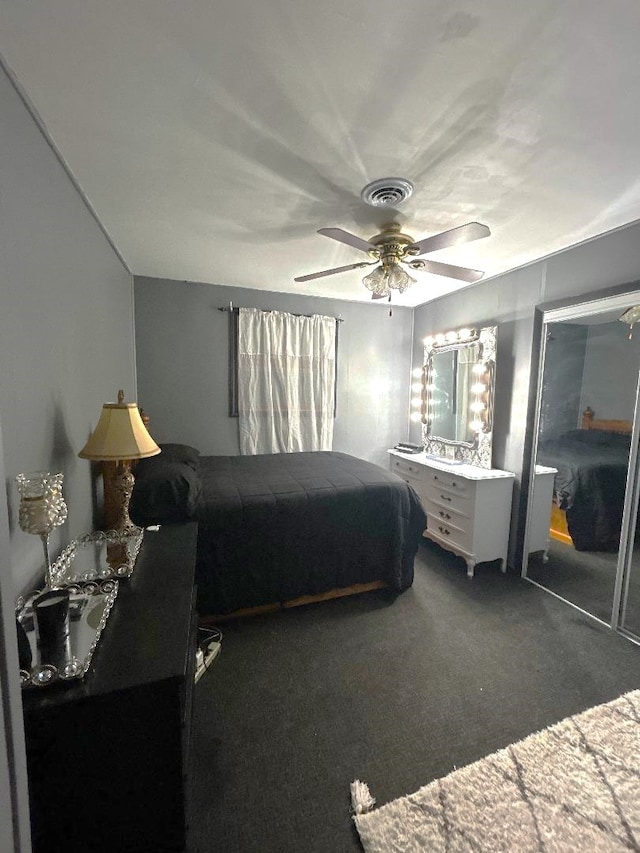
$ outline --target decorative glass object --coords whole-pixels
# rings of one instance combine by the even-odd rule
[[[31,668],[19,670],[22,688],[43,687],[62,682],[83,678],[90,668],[91,660],[117,595],[119,585],[117,580],[111,580],[72,584],[62,590],[48,591],[37,590],[26,597],[20,597],[16,603],[16,616],[25,633],[31,649]],[[58,635],[54,635],[51,642],[42,643],[43,621],[38,612],[44,599],[55,592],[64,593],[67,600],[64,628]]]
[[[19,515],[19,526],[25,532],[41,536],[45,560],[45,587],[51,588],[51,567],[48,544],[50,532],[65,522],[67,517],[67,507],[63,497],[62,490],[64,475],[60,473],[39,472],[21,473],[15,477],[20,498]]]
[[[132,532],[110,530],[105,532],[99,531],[85,534],[72,541],[62,552],[52,565],[51,574],[53,583],[58,587],[76,583],[85,583],[89,581],[103,581],[110,578],[128,578],[132,574],[137,556],[141,546],[144,532],[142,528],[133,528]]]

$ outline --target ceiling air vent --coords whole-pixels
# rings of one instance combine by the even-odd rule
[[[395,207],[407,200],[411,195],[413,191],[413,186],[411,182],[405,179],[399,178],[384,178],[369,183],[361,192],[361,197],[367,204],[378,207]]]

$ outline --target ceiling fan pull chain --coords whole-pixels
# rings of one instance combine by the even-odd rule
[[[393,315],[393,310],[391,306],[389,308],[389,317],[392,317]],[[388,299],[389,303],[391,303],[391,294],[390,292]]]

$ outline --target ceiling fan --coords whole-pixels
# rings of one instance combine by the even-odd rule
[[[391,292],[394,288],[401,293],[418,280],[408,274],[403,264],[413,270],[419,270],[472,283],[482,278],[483,272],[440,262],[421,259],[417,256],[489,236],[491,232],[487,226],[477,222],[471,222],[416,242],[411,236],[402,233],[400,224],[393,222],[382,227],[382,231],[367,241],[338,227],[318,229],[318,233],[367,253],[372,260],[367,262],[359,262],[293,278],[297,282],[305,282],[342,272],[373,266],[374,270],[363,278],[363,283],[372,293],[372,299],[391,298]]]

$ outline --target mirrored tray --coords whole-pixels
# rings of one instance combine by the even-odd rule
[[[61,645],[55,659],[45,660],[38,647],[36,639],[33,605],[34,600],[42,591],[35,591],[25,599],[18,599],[16,614],[18,621],[24,629],[31,649],[32,665],[30,670],[20,669],[20,676],[22,688],[43,687],[62,681],[67,682],[83,678],[90,668],[91,660],[117,595],[119,583],[116,579],[103,580],[69,585],[68,635]]]
[[[129,578],[134,570],[135,561],[141,546],[144,530],[136,527],[132,533],[125,533],[113,530],[105,532],[99,531],[82,535],[67,546],[53,564],[51,570],[52,585],[57,586],[65,586],[70,584],[94,580],[105,580],[111,578]]]

